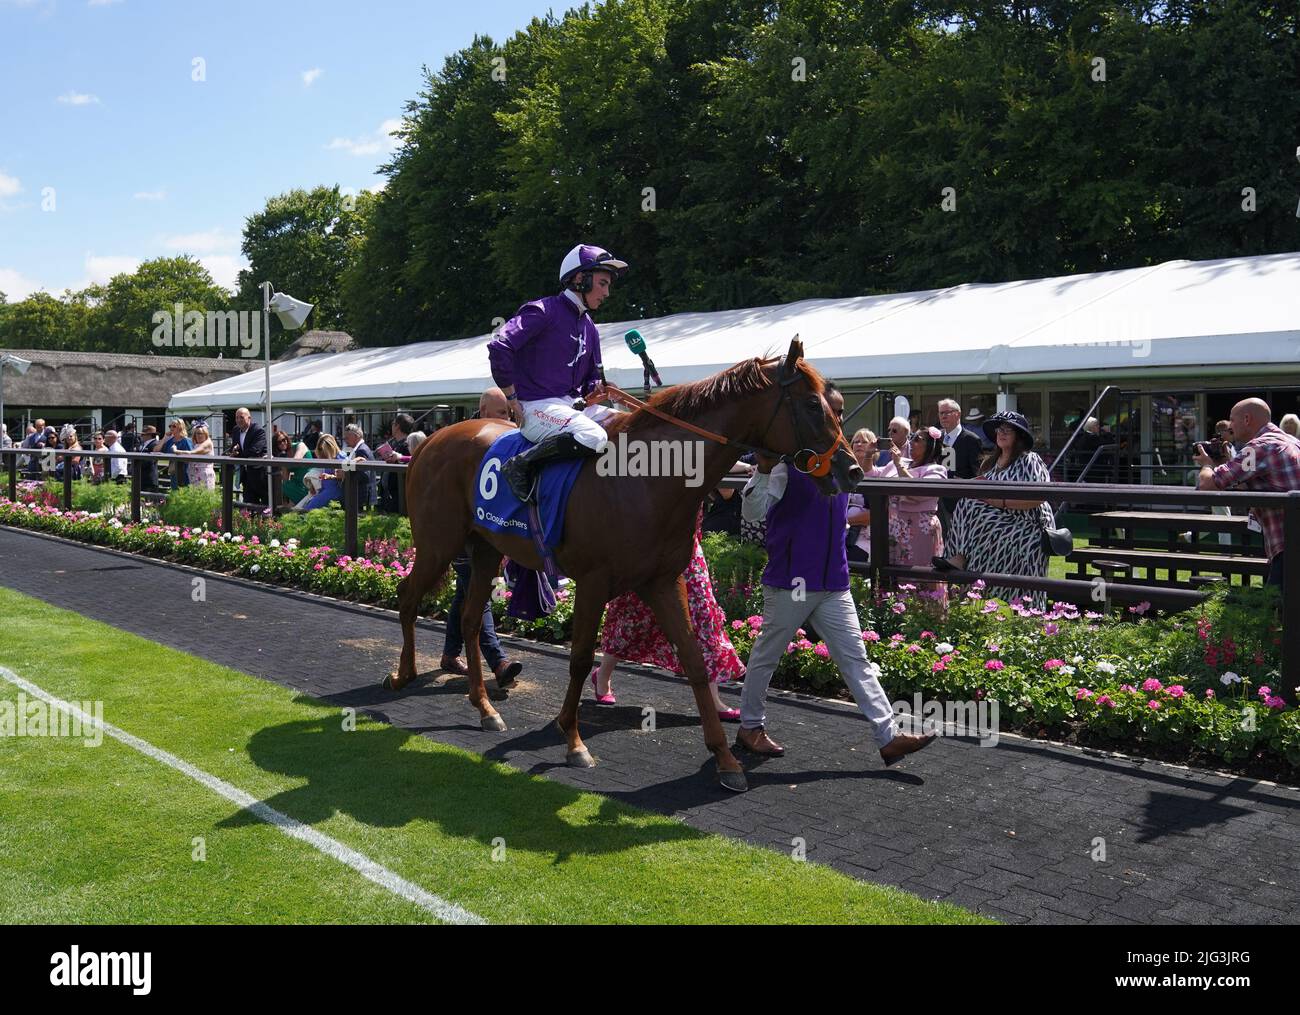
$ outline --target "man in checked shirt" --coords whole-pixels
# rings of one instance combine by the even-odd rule
[[[1300,440],[1286,433],[1272,423],[1270,407],[1261,399],[1253,398],[1238,402],[1231,411],[1230,418],[1233,440],[1238,450],[1236,456],[1221,465],[1208,456],[1204,445],[1198,445],[1193,461],[1201,467],[1198,484],[1200,490],[1220,490],[1235,486],[1262,492],[1287,492],[1300,489]],[[1282,587],[1284,542],[1283,513],[1280,509],[1254,508],[1254,513],[1262,529],[1266,554],[1271,562],[1266,584]]]

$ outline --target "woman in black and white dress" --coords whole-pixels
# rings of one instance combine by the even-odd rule
[[[934,559],[939,569],[964,568],[974,572],[1004,573],[1043,577],[1047,574],[1048,558],[1043,546],[1044,527],[1055,527],[1052,509],[1043,499],[961,498],[954,511],[947,541],[948,557]],[[1032,451],[1034,437],[1024,416],[1013,411],[995,414],[982,425],[985,433],[997,446],[984,458],[977,478],[1005,482],[1050,482],[1049,471],[1038,454]],[[1007,600],[1018,596],[1028,607],[1042,609],[1046,606],[1046,594],[1010,586],[989,586],[986,596]]]

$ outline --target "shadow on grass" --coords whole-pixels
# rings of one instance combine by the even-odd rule
[[[658,843],[705,838],[705,834],[682,824],[651,821],[616,802],[602,797],[594,815],[566,817],[562,812],[579,799],[581,792],[557,782],[535,778],[494,764],[491,760],[442,749],[434,751],[406,749],[409,741],[422,739],[416,733],[395,727],[364,724],[353,731],[343,731],[338,713],[331,709],[329,716],[281,724],[256,731],[247,744],[248,755],[262,770],[308,781],[265,800],[267,805],[312,826],[341,812],[372,828],[399,828],[413,821],[428,821],[449,836],[474,840],[489,848],[496,836],[503,836],[514,849],[556,854],[556,863],[575,855],[601,855]],[[243,810],[222,822],[220,827],[241,827],[261,822]]]

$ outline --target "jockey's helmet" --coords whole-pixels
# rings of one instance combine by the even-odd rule
[[[567,285],[575,275],[596,270],[608,270],[618,277],[628,268],[628,263],[614,257],[605,249],[597,246],[581,244],[570,250],[563,260],[560,271],[560,283]],[[590,289],[590,284],[588,279],[587,284],[578,291],[586,291]]]

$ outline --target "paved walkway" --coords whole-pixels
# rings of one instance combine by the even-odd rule
[[[524,770],[684,820],[695,827],[787,852],[800,837],[809,858],[861,878],[956,903],[1010,923],[1300,923],[1300,792],[1289,788],[1053,747],[1006,736],[992,749],[969,739],[946,738],[894,769],[884,770],[857,713],[839,704],[773,694],[768,725],[788,750],[785,758],[760,760],[743,754],[752,790],[737,797],[717,788],[685,682],[641,668],[616,673],[617,707],[603,708],[586,699],[580,713],[584,738],[599,762],[592,771],[565,768],[563,743],[546,728],[559,710],[568,664],[554,651],[512,650],[527,664],[519,685],[497,706],[511,728],[501,735],[481,732],[460,680],[425,678],[399,696],[379,689],[381,676],[395,667],[401,638],[396,616],[209,576],[206,605],[192,604],[190,571],[0,528],[0,584],[159,642],[485,755]],[[441,625],[426,623],[418,632],[419,670],[433,670],[442,647]],[[656,730],[642,732],[642,708],[656,709]],[[1105,839],[1106,860],[1091,859],[1098,837]]]

